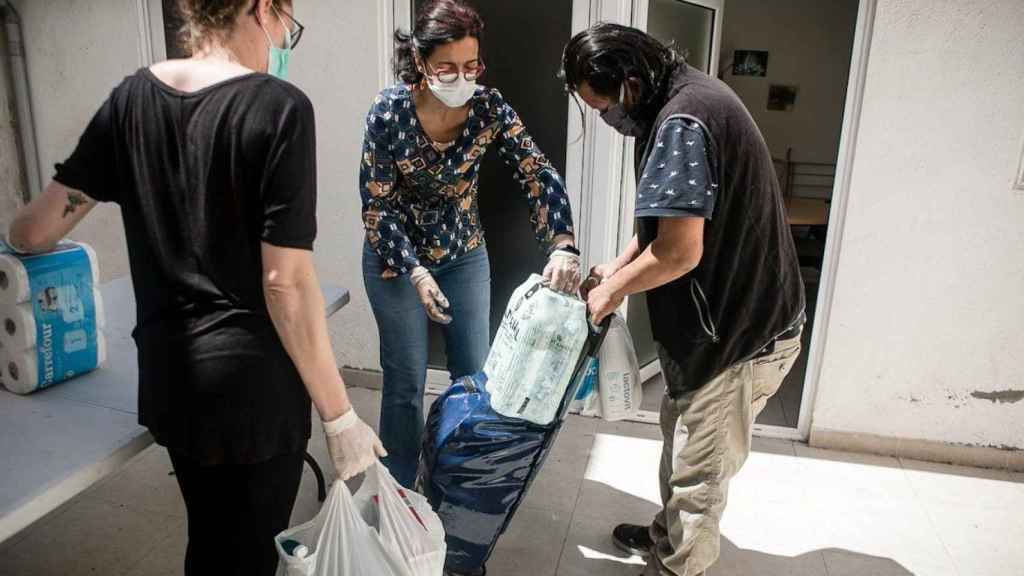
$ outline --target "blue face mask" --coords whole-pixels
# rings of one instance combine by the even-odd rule
[[[271,36],[264,26],[263,29],[267,37],[269,48],[267,73],[283,80],[287,80],[289,63],[292,50],[292,34],[290,29],[281,17],[276,8],[272,8],[282,25],[285,31],[285,48],[281,48],[276,46]]]

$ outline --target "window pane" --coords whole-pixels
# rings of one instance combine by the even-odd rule
[[[165,38],[165,44],[168,59],[181,58],[187,57],[188,53],[179,41],[179,35],[183,22],[178,13],[177,6],[177,0],[162,0],[163,15]]]
[[[715,15],[712,9],[680,0],[651,0],[649,7],[648,24],[648,32],[660,41],[667,44],[674,43],[677,51],[684,56],[690,65],[710,74],[710,65],[714,20]]]

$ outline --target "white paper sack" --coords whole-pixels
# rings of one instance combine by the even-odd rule
[[[0,369],[5,386],[10,391],[18,394],[25,395],[35,392],[39,387],[38,356],[37,348],[33,347],[28,349],[15,352],[8,350],[6,361]],[[102,366],[106,363],[107,355],[107,345],[103,334],[97,334],[97,368]]]
[[[524,419],[537,424],[545,425],[552,422],[567,389],[589,333],[585,303],[576,298],[542,287],[542,276],[534,274],[514,292],[507,308],[484,367],[487,376],[492,408],[504,416]]]
[[[598,374],[597,393],[600,403],[600,416],[606,420],[613,421],[635,417],[639,411],[643,398],[642,384],[640,380],[639,364],[635,350],[634,343],[625,321],[619,314],[614,315],[604,342],[598,354]]]

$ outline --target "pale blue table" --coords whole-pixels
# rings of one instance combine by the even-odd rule
[[[130,279],[123,278],[101,286],[106,314],[107,363],[104,368],[29,396],[18,396],[0,388],[0,542],[4,541],[106,476],[116,471],[153,442],[151,435],[137,423],[137,367],[136,348],[130,334],[135,325],[135,301]],[[349,292],[341,287],[325,286],[326,314],[330,317],[349,302]]]

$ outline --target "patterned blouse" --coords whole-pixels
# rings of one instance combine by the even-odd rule
[[[485,244],[478,209],[478,173],[482,158],[490,145],[496,141],[502,158],[517,171],[517,179],[524,188],[537,241],[546,246],[558,235],[573,233],[571,210],[562,179],[528,134],[518,116],[497,90],[479,87],[471,101],[466,125],[460,137],[446,149],[439,151],[418,123],[412,91],[407,86],[396,86],[385,90],[377,96],[368,115],[361,163],[360,178],[364,225],[369,243],[390,270],[403,275],[419,265],[434,266],[449,262]]]

